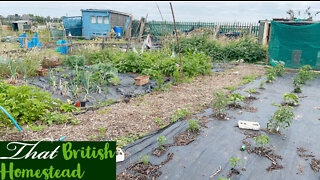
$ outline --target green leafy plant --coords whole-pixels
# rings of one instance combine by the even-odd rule
[[[276,73],[272,70],[274,69],[267,69],[267,73],[268,72],[266,76],[267,80],[265,81],[268,83],[272,83],[273,80],[276,80],[275,75],[276,77]]]
[[[260,83],[259,87],[260,89],[264,89],[264,82],[266,81],[261,80]]]
[[[184,118],[186,116],[191,114],[191,112],[187,109],[180,109],[182,110],[177,110],[171,117],[171,118],[170,122],[173,123],[180,119]]]
[[[227,115],[226,110],[226,105],[228,104],[228,100],[227,95],[221,92],[217,92],[213,94],[215,95],[215,100],[213,105],[214,115],[219,117],[223,118]]]
[[[164,146],[167,142],[168,140],[164,137],[166,136],[161,136],[156,139],[158,142],[158,148],[162,150],[164,150]]]
[[[261,135],[257,137],[252,138],[255,140],[257,146],[262,148],[265,149],[266,149],[266,148],[269,143],[269,137],[265,135],[261,134],[263,135]]]
[[[61,114],[60,106],[65,105],[59,99],[53,100],[50,94],[46,92],[41,91],[40,89],[33,86],[22,85],[18,86],[7,85],[6,83],[0,81],[0,103],[2,107],[8,111],[13,118],[20,124],[31,124],[35,122],[40,120],[47,121],[56,121],[60,123],[59,118],[63,121],[70,122],[72,119],[72,115],[68,114]],[[7,118],[7,116],[1,112],[0,115],[1,126],[12,126],[13,124],[11,120]],[[54,105],[54,101],[57,105]]]
[[[256,75],[252,75],[250,76],[244,76],[243,75],[241,84],[246,84],[250,82],[253,82],[255,78],[256,80],[257,76]]]
[[[45,125],[37,125],[39,126],[30,124],[29,126],[24,129],[26,130],[37,131],[41,131],[45,129],[46,128],[48,127]]]
[[[160,118],[156,118],[155,121],[158,125],[162,125],[162,120]]]
[[[273,70],[276,76],[283,76],[283,74],[284,74],[286,70],[284,68],[284,64],[280,63],[278,63],[274,68],[273,66]]]
[[[307,80],[314,80],[314,75],[315,75],[313,71],[311,71],[312,69],[310,65],[304,65],[306,66],[302,66],[299,70],[298,74],[300,79],[300,83],[303,84],[305,84]]]
[[[295,76],[293,80],[294,88],[294,92],[297,93],[301,93],[302,92],[301,87],[301,83],[302,85],[301,80],[299,76]]]
[[[289,106],[282,106],[278,104],[274,104],[272,105],[276,106],[280,108],[271,116],[271,118],[267,124],[267,128],[271,128],[271,132],[279,132],[280,127],[284,129],[290,127],[292,120],[293,119],[295,115],[294,114],[291,110],[293,108]]]
[[[111,82],[114,86],[119,85],[120,85],[121,82],[118,77],[112,77],[111,80]]]
[[[243,164],[243,162],[238,158],[232,158],[234,157],[230,158],[230,160],[229,160],[231,168],[235,169],[240,165],[238,164]]]
[[[86,59],[84,56],[78,56],[74,55],[72,56],[67,56],[67,57],[63,63],[65,65],[70,69],[83,68],[84,68],[85,65],[87,60]]]
[[[252,94],[257,93],[257,92],[255,88],[250,88],[245,90],[244,91],[248,93],[249,93],[249,97],[253,96],[252,95]]]
[[[289,104],[287,105],[292,105],[297,104],[299,103],[298,99],[299,99],[298,95],[297,95],[293,93],[285,93],[284,96],[284,102],[287,103]]]
[[[232,91],[236,90],[236,87],[235,86],[227,86],[222,88],[226,89],[230,91]]]
[[[243,101],[245,96],[243,96],[238,93],[234,93],[230,95],[229,98],[229,104],[230,104],[235,107],[238,105],[237,102],[242,102]]]
[[[141,157],[140,155],[139,162],[140,164],[141,162],[146,165],[149,164],[149,156],[147,155],[142,155]]]
[[[189,122],[187,130],[192,132],[196,132],[200,130],[200,126],[198,120],[196,119],[191,120],[193,119],[189,120]]]

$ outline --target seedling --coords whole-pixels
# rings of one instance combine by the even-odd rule
[[[158,125],[162,125],[162,120],[160,118],[156,118],[155,121]]]
[[[250,76],[244,76],[242,79],[242,80],[241,84],[245,84],[251,82],[255,81],[253,80],[257,78],[257,76],[256,75],[252,75]]]
[[[265,150],[267,146],[269,143],[269,137],[262,134],[263,135],[261,135],[257,137],[252,138],[256,141],[256,145],[259,147],[263,148]]]
[[[120,85],[121,82],[118,77],[112,77],[111,80],[111,82],[114,86],[119,85]]]
[[[147,155],[142,155],[141,157],[140,155],[139,162],[140,164],[141,162],[146,165],[149,164],[149,156]]]
[[[243,164],[243,162],[238,158],[230,158],[230,160],[229,160],[231,168],[236,169],[237,166],[238,168],[239,164]]]
[[[302,85],[301,80],[299,76],[295,76],[293,80],[293,83],[295,87],[294,90],[295,93],[301,93],[302,92],[301,87],[301,83]]]
[[[105,127],[101,127],[103,128],[98,128],[99,133],[99,137],[104,137],[105,135],[105,131],[106,131]]]
[[[189,120],[189,124],[187,130],[189,131],[196,132],[200,130],[200,126],[198,120],[196,119],[192,120]]]
[[[236,90],[236,87],[234,86],[227,86],[222,88],[232,91]]]
[[[284,64],[280,63],[276,65],[273,69],[274,73],[278,76],[283,76],[283,74],[284,74],[286,70],[284,68]]]
[[[284,96],[284,102],[287,103],[287,104],[293,106],[291,105],[298,104],[298,100],[299,98],[296,94],[292,93],[285,93]]]
[[[234,107],[236,107],[238,105],[237,102],[242,102],[243,101],[245,96],[242,96],[238,93],[234,93],[230,95],[229,98],[229,104],[230,104]]]
[[[164,137],[166,136],[161,136],[156,139],[158,142],[158,148],[162,150],[164,150],[164,146],[167,142],[168,140]]]
[[[314,72],[311,71],[312,69],[310,65],[304,65],[306,66],[302,66],[299,71],[298,73],[300,80],[301,84],[305,84],[307,80],[314,80],[314,74],[315,76]]]
[[[264,89],[264,82],[266,81],[261,80],[260,83],[259,89],[260,87],[260,89]]]
[[[272,128],[271,131],[272,132],[279,132],[279,128],[281,127],[281,128],[285,129],[289,127],[290,127],[292,120],[294,117],[295,116],[293,112],[291,111],[292,107],[288,106],[282,106],[278,104],[274,104],[272,105],[276,106],[280,108],[271,116],[271,118],[267,124],[267,128]]]
[[[224,93],[220,92],[216,92],[214,95],[216,96],[215,101],[213,105],[214,115],[217,116],[224,118],[227,114],[225,111],[226,111],[226,105],[228,104],[228,100],[226,95]]]
[[[245,92],[249,93],[249,97],[251,97],[252,94],[257,92],[256,89],[252,88],[248,88],[250,89],[245,90]]]
[[[183,110],[178,110],[175,112],[176,113],[172,115],[171,118],[170,122],[173,123],[180,119],[184,118],[186,116],[191,114],[191,112],[187,109],[181,109]]]
[[[270,70],[266,76],[267,80],[265,81],[268,83],[272,83],[273,80],[276,80],[275,75],[276,75],[275,72],[271,71]]]

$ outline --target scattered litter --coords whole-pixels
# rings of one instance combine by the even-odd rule
[[[211,179],[221,172],[222,169],[220,165],[217,169],[217,170],[214,174],[210,176],[210,180]]]
[[[243,144],[240,149],[242,151],[244,151],[246,148],[245,144],[244,146]]]
[[[239,72],[237,71],[235,72],[232,73],[234,74],[239,74]]]
[[[116,158],[116,162],[120,162],[125,160],[124,159],[125,157],[123,152],[121,148],[117,148],[117,152],[115,153],[117,153]]]
[[[241,129],[245,129],[258,130],[260,129],[260,126],[258,122],[254,122],[246,121],[239,120],[238,123],[239,128]]]

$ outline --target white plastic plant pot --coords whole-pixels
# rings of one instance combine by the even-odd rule
[[[124,152],[121,150],[123,149],[117,148],[116,152],[117,150],[116,161],[117,162],[119,162],[124,161],[125,155],[124,157]]]
[[[239,120],[238,123],[239,128],[241,129],[245,129],[258,130],[260,129],[260,126],[258,122],[254,122],[248,121]]]

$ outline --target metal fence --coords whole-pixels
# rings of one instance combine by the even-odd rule
[[[177,30],[181,32],[187,32],[193,29],[204,28],[215,30],[219,25],[219,31],[222,32],[238,32],[246,34],[249,34],[250,28],[251,30],[250,34],[253,34],[254,36],[258,36],[259,30],[259,23],[255,23],[235,22],[176,22]],[[151,21],[146,23],[145,33],[147,32],[152,35],[159,36],[167,35],[169,34],[173,34],[174,30],[174,26],[173,22],[159,21]],[[139,21],[136,21],[132,23],[132,36],[134,33],[139,23]],[[139,28],[136,34],[136,35],[136,37],[139,33]]]

